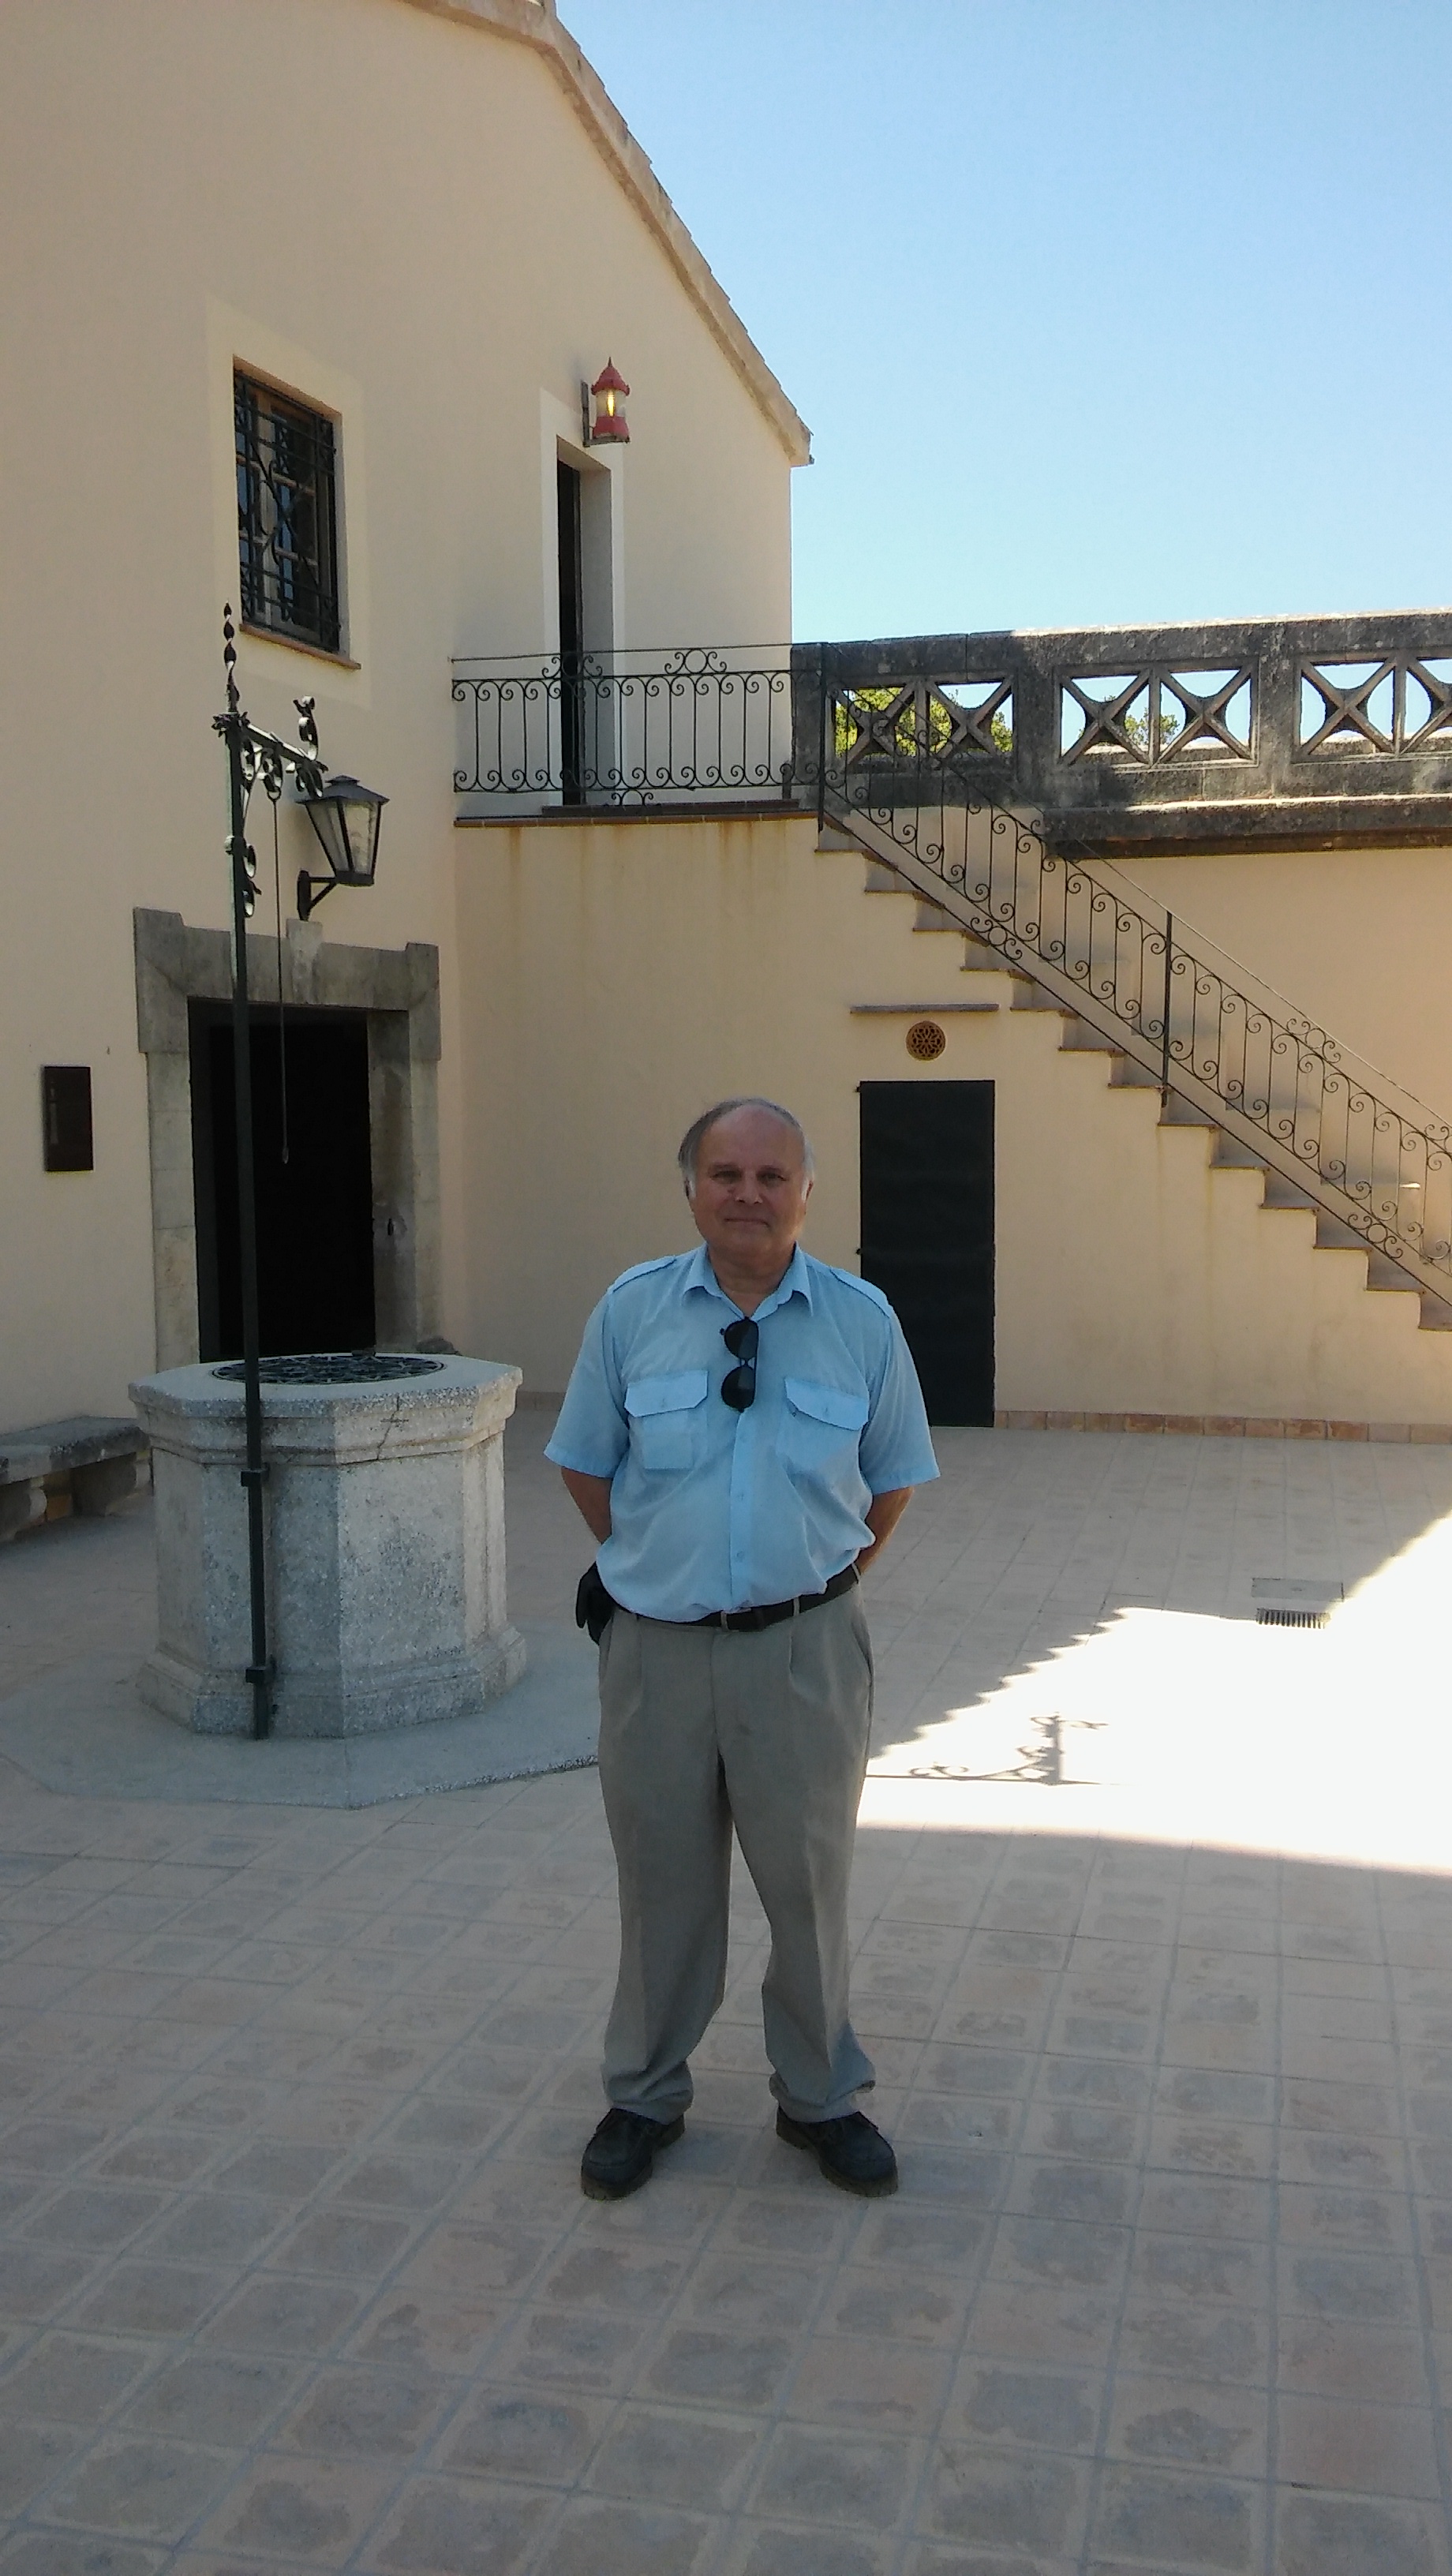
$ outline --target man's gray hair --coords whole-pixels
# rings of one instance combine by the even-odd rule
[[[700,1148],[709,1129],[726,1116],[740,1109],[753,1109],[768,1113],[781,1121],[795,1133],[802,1151],[804,1177],[810,1181],[814,1173],[814,1159],[810,1142],[801,1123],[793,1113],[781,1104],[759,1095],[730,1097],[718,1102],[701,1114],[686,1131],[678,1150],[678,1162],[687,1196],[693,1196]]]

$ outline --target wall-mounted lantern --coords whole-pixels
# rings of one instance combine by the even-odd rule
[[[389,798],[340,772],[315,785],[311,780],[299,779],[300,798],[329,865],[330,875],[317,879],[304,870],[299,873],[296,896],[299,921],[307,922],[311,912],[336,885],[358,888],[371,887],[375,881],[381,812]]]
[[[630,432],[624,411],[620,407],[621,399],[629,396],[630,388],[610,359],[592,386],[582,388],[582,405],[587,445],[617,442],[629,444]],[[590,418],[589,404],[592,399],[595,406],[593,423]]]

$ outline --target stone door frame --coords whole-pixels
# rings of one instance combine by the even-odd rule
[[[282,944],[282,999],[286,1007],[343,1008],[367,1013],[373,1187],[376,1330],[380,1346],[412,1347],[440,1332],[441,1250],[438,1116],[439,952],[432,944],[411,942],[399,951],[326,943],[318,926],[291,921]],[[157,1369],[188,1365],[199,1358],[189,1010],[192,1000],[231,1001],[233,944],[227,931],[189,927],[179,913],[139,908],[134,911],[138,1044],[146,1058]],[[248,938],[249,987],[262,1005],[278,998],[278,941],[274,938]]]

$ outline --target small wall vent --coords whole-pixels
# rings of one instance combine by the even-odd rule
[[[940,1024],[928,1017],[913,1022],[906,1033],[905,1043],[909,1055],[919,1061],[935,1061],[944,1053],[946,1046],[946,1035]]]

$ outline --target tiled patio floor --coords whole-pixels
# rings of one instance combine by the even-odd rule
[[[592,1772],[351,1812],[65,1799],[0,1770],[0,2576],[297,2576],[314,2569],[443,2576],[1171,2576],[1449,2576],[1446,2380],[1452,2369],[1452,1807],[1446,1798],[1441,1517],[1452,1510],[1449,1451],[1034,1433],[948,1433],[943,1486],[919,1501],[874,1589],[884,1722],[856,1863],[857,2009],[904,2174],[897,2200],[856,2204],[771,2136],[758,2019],[763,1925],[744,1884],[728,2003],[703,2048],[688,2135],[629,2204],[586,2204],[576,2161],[599,2107],[595,2057],[613,1969],[612,1869]],[[52,1655],[145,1634],[141,1517],[32,1538],[0,1557],[0,1640],[12,1689]],[[531,1616],[562,1606],[581,1555],[524,1418],[514,1439],[516,1596]],[[1374,1578],[1324,1632],[1269,1632],[1250,1623],[1254,1578]]]

